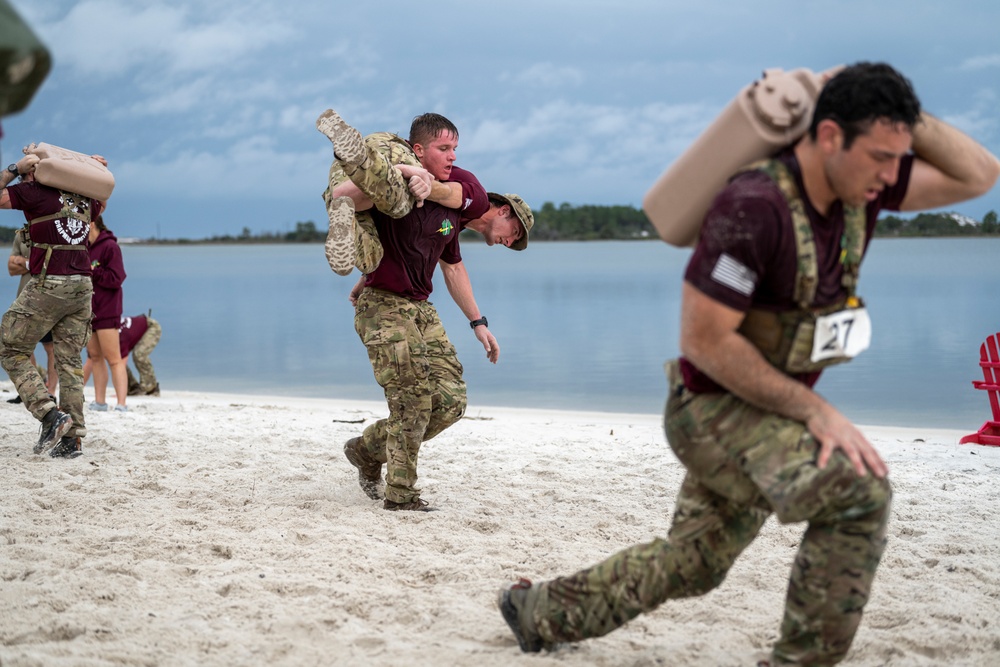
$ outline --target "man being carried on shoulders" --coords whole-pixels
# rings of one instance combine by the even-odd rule
[[[426,113],[413,118],[408,141],[388,132],[373,133],[357,141],[349,141],[355,134],[343,131],[350,128],[334,110],[325,110],[317,120],[317,128],[332,141],[340,130],[342,139],[329,173],[328,187],[323,194],[329,220],[329,230],[325,246],[326,256],[332,270],[340,275],[347,275],[356,267],[364,274],[374,272],[384,254],[369,211],[374,205],[389,218],[401,219],[426,199],[462,212],[464,219],[475,219],[489,208],[484,192],[473,174],[454,165],[459,132],[450,120],[436,113]],[[365,192],[376,193],[375,202]],[[352,178],[361,179],[359,184],[353,183]]]

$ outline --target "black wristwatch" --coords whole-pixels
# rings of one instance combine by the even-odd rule
[[[478,326],[482,325],[488,327],[488,322],[485,316],[478,319],[469,322],[471,328],[474,329]]]
[[[7,167],[7,171],[11,173],[14,177],[18,177],[20,175],[16,164],[11,164]]]

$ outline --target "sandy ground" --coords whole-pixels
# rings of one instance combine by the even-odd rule
[[[70,665],[561,665],[752,665],[776,637],[788,572],[803,526],[783,526],[771,520],[719,589],[702,598],[671,602],[606,637],[536,655],[522,655],[494,604],[497,588],[521,575],[539,580],[573,572],[631,544],[666,534],[682,472],[654,415],[593,414],[470,407],[467,418],[424,446],[420,468],[423,496],[441,510],[434,513],[390,513],[362,495],[341,444],[386,410],[376,403],[167,392],[161,398],[130,398],[130,413],[89,413],[84,457],[64,461],[30,453],[39,427],[22,406],[0,404],[0,662],[4,667]],[[889,543],[864,621],[846,665],[1000,665],[1000,448],[956,445],[960,431],[865,427],[891,467],[895,496]],[[0,382],[0,398],[10,398],[11,384]]]

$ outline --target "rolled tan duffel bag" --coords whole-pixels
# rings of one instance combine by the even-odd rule
[[[683,154],[662,174],[645,195],[643,202],[644,212],[665,242],[680,247],[695,246],[703,219],[715,196],[738,170],[754,161],[768,157],[777,150],[799,139],[808,130],[816,100],[825,82],[843,67],[837,66],[819,74],[803,68],[786,72],[780,69],[765,70],[762,78],[746,86]]]
[[[107,201],[112,193],[115,183],[112,173],[102,164],[90,156],[46,143],[32,144],[24,149],[25,154],[34,154],[40,158],[34,169],[35,179],[42,184],[102,201]]]

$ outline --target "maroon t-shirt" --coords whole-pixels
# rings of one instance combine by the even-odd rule
[[[92,321],[94,330],[114,328],[118,325],[123,313],[123,294],[122,285],[127,276],[123,262],[122,252],[115,236],[110,230],[102,230],[88,249],[93,285],[92,310]]]
[[[42,271],[46,249],[37,247],[37,243],[85,246],[90,226],[74,218],[58,218],[30,226],[29,235],[33,245],[29,259],[30,274],[39,275]],[[37,218],[58,213],[63,207],[62,195],[59,190],[32,181],[6,187],[12,209],[21,210],[28,221]],[[47,269],[47,275],[91,275],[90,259],[87,251],[65,250],[53,250]],[[84,201],[89,201],[91,219],[96,218],[102,211],[99,201],[80,197]]]
[[[685,280],[707,296],[733,309],[745,312],[752,308],[780,312],[796,309],[794,294],[797,260],[796,244],[790,211],[776,183],[763,172],[746,172],[736,176],[716,197],[706,215],[698,243],[685,272]],[[842,202],[834,202],[827,217],[822,216],[804,195],[802,199],[815,239],[819,277],[814,304],[823,307],[847,298],[842,284],[841,241],[845,227]],[[896,183],[882,191],[877,199],[867,204],[866,249],[874,231],[880,210],[898,210],[908,187],[913,159],[910,155],[903,158]],[[721,387],[686,359],[681,358],[681,368],[687,388],[695,392],[724,391]],[[776,156],[791,170],[800,193],[805,193],[799,164],[790,148]],[[794,376],[810,386],[815,385],[820,372]]]
[[[383,258],[378,268],[366,278],[366,286],[391,292],[415,300],[427,300],[433,288],[433,275],[439,259],[454,265],[462,260],[458,237],[467,222],[482,216],[489,208],[486,192],[474,175],[467,171],[453,167],[450,180],[462,184],[465,207],[461,210],[451,209],[429,201],[400,219],[390,218],[375,209],[371,211],[384,252]]]
[[[119,329],[120,351],[121,357],[125,358],[131,351],[139,341],[148,329],[148,323],[146,315],[138,315],[140,316],[122,317]]]

